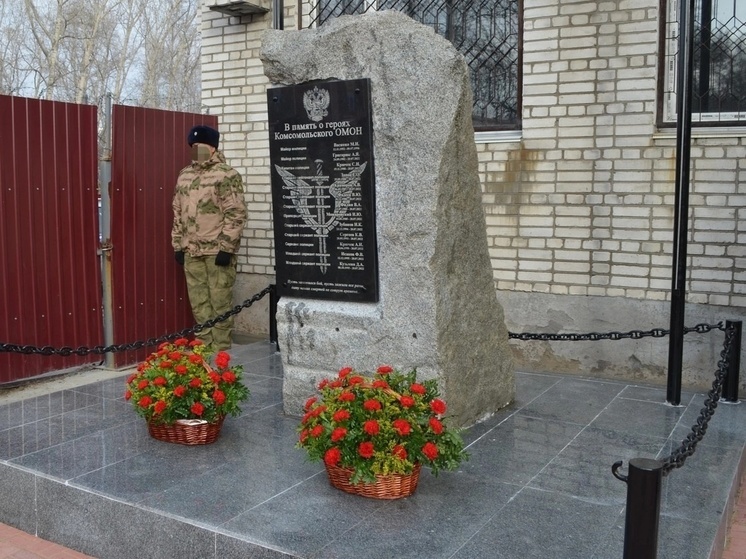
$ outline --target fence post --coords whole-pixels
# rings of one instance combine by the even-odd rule
[[[742,329],[742,321],[726,321],[726,329],[735,328],[735,335],[734,340],[730,347],[728,356],[729,366],[723,389],[723,399],[728,402],[734,403],[738,402],[739,382],[741,345]]]
[[[277,352],[279,350],[276,315],[277,311],[277,299],[276,284],[270,284],[271,289],[269,293],[269,332],[270,342],[275,344],[277,348]]]
[[[656,559],[659,522],[661,492],[664,463],[659,460],[644,458],[636,458],[629,461],[629,470],[627,476],[622,476],[615,471],[623,464],[617,461],[612,468],[613,475],[627,484],[627,494],[623,559]]]

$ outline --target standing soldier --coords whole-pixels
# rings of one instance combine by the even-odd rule
[[[173,210],[172,244],[177,262],[184,267],[189,298],[195,320],[201,324],[231,309],[232,291],[236,276],[236,254],[247,215],[241,175],[225,162],[225,158],[219,150],[219,131],[206,126],[195,126],[190,130],[187,141],[191,147],[192,163],[180,171],[174,193]],[[199,339],[216,350],[230,349],[233,317],[230,318],[198,333]]]

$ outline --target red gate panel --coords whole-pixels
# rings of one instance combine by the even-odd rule
[[[0,95],[0,128],[4,136],[0,165],[0,303],[0,342],[24,345],[62,347],[91,347],[103,343],[101,286],[98,247],[96,107]],[[0,384],[102,360],[100,355],[59,357],[0,352]]]
[[[112,284],[113,328],[115,344],[129,343],[176,332],[195,324],[188,300],[182,268],[175,262],[170,240],[172,221],[172,198],[178,172],[190,162],[190,151],[186,142],[189,129],[194,125],[203,124],[217,128],[217,117],[115,105],[112,117],[112,167],[110,191],[111,202]],[[150,348],[114,354],[117,366],[129,365],[143,359],[155,348]]]

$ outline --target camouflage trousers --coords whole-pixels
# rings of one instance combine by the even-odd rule
[[[184,264],[184,269],[189,298],[195,321],[201,324],[224,313],[232,308],[232,292],[236,277],[236,256],[232,256],[230,266],[215,266],[215,255],[192,257],[186,254]],[[216,350],[223,350],[231,347],[231,334],[234,320],[232,316],[226,320],[218,323],[211,328],[207,328],[198,333],[197,337],[207,345],[211,345]]]

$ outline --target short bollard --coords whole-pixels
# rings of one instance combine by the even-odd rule
[[[740,362],[742,327],[742,321],[726,321],[726,329],[735,328],[735,334],[733,342],[730,347],[728,358],[728,370],[723,388],[722,399],[730,403],[735,403],[739,402]]]
[[[643,458],[636,458],[629,461],[629,468],[628,475],[624,476],[615,472],[622,463],[617,461],[612,468],[612,473],[619,479],[627,483],[627,497],[623,559],[656,559],[663,469],[664,463],[658,460]]]

